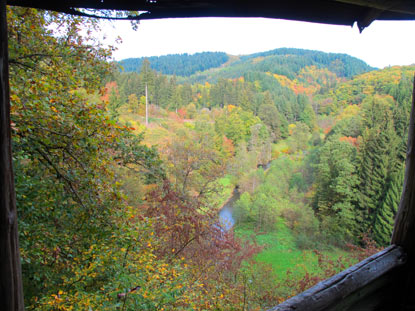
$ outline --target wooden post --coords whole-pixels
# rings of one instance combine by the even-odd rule
[[[415,252],[415,148],[414,144],[415,132],[415,80],[412,98],[412,105],[409,128],[407,148],[406,166],[403,190],[396,219],[393,233],[391,243],[402,246],[405,250],[408,256],[412,257]]]
[[[0,0],[0,309],[7,311],[24,311],[22,280],[17,225],[17,217],[12,163],[11,142],[10,115],[9,86],[8,63],[8,50],[6,8],[6,0]]]
[[[408,262],[406,274],[407,278],[405,285],[404,302],[405,306],[415,305],[415,301],[413,296],[414,292],[413,286],[415,283],[415,221],[415,147],[414,143],[415,135],[415,78],[414,82],[412,98],[412,105],[410,119],[408,138],[405,174],[403,189],[398,211],[396,217],[394,229],[391,242],[392,243],[403,247],[408,256]]]

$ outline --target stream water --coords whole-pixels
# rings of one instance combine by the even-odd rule
[[[234,204],[240,197],[240,193],[238,189],[239,188],[235,188],[232,195],[229,199],[223,206],[219,213],[219,220],[225,230],[228,230],[232,228],[235,223],[234,217],[233,216]],[[268,170],[271,164],[271,162],[268,163],[264,165],[258,165],[258,168],[261,167],[265,170]]]
[[[240,194],[237,188],[235,188],[231,197],[225,204],[222,208],[219,213],[219,220],[221,224],[226,231],[232,228],[235,223],[235,221],[233,217],[233,213],[234,203],[239,199],[240,195]]]

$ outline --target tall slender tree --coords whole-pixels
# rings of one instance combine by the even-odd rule
[[[362,142],[360,147],[359,186],[359,207],[364,216],[362,220],[367,230],[371,232],[376,240],[379,239],[373,229],[374,224],[378,222],[378,216],[382,214],[382,205],[386,198],[387,191],[390,184],[391,175],[395,169],[397,160],[399,144],[399,140],[394,128],[391,108],[392,104],[390,98],[373,97],[366,100],[363,104],[363,122],[366,128],[362,136]]]

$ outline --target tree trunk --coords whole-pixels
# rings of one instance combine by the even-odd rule
[[[6,0],[0,0],[0,305],[2,310],[9,311],[24,311],[22,282],[17,225],[17,217],[12,163],[11,142],[10,113],[8,63],[8,49],[7,32],[6,9]]]

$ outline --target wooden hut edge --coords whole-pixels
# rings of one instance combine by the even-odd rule
[[[17,224],[17,216],[14,183],[14,178],[12,164],[11,135],[10,118],[9,82],[8,59],[8,47],[6,9],[6,0],[0,0],[0,306],[6,311],[22,311],[24,310],[21,268]]]

